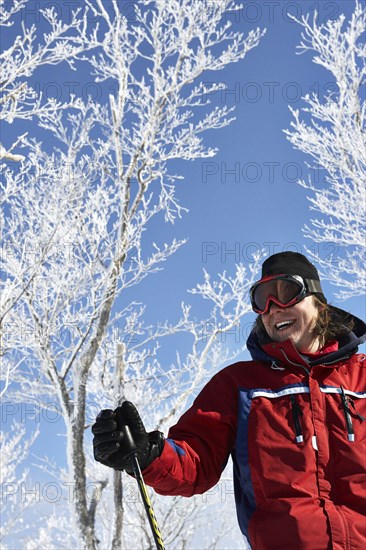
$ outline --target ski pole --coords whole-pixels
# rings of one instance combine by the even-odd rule
[[[128,456],[132,458],[132,462],[133,472],[138,484],[139,489],[147,515],[156,546],[157,550],[165,550],[162,538],[151,502],[148,494],[146,485],[144,481],[136,452],[136,445],[128,425],[123,425],[123,430],[127,445],[131,450]]]

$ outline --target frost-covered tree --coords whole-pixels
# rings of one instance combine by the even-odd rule
[[[299,183],[311,191],[310,208],[319,214],[304,229],[305,235],[317,243],[333,242],[340,253],[327,259],[316,258],[323,270],[323,276],[342,289],[338,296],[344,299],[364,293],[366,278],[366,242],[365,238],[366,188],[366,104],[365,99],[366,67],[366,9],[364,3],[356,1],[354,13],[348,22],[343,14],[338,18],[319,25],[316,12],[311,22],[307,16],[298,21],[303,28],[300,52],[313,51],[313,61],[331,73],[337,90],[322,98],[315,94],[304,97],[306,105],[301,115],[298,110],[291,109],[294,117],[290,130],[285,132],[294,147],[311,156],[314,161],[313,167],[324,175],[321,187],[317,187],[310,179]]]
[[[15,0],[12,7],[1,5],[3,19],[15,40],[3,53],[2,64],[6,69],[2,118],[14,134],[17,122],[22,121],[20,136],[3,143],[2,188],[4,218],[0,321],[3,334],[3,361],[2,380],[10,400],[20,403],[41,403],[59,410],[65,426],[66,451],[63,464],[51,464],[46,457],[40,464],[45,473],[55,476],[66,498],[44,519],[38,535],[23,541],[27,548],[60,546],[94,549],[98,548],[147,547],[152,543],[144,515],[130,481],[93,462],[89,429],[99,408],[115,406],[126,397],[136,402],[149,429],[167,429],[209,374],[233,357],[222,336],[239,326],[243,317],[250,309],[246,296],[259,268],[259,256],[247,268],[238,264],[235,275],[223,274],[214,283],[208,275],[192,292],[212,303],[208,319],[195,319],[189,306],[183,303],[181,314],[174,322],[163,321],[154,327],[145,321],[145,306],[137,301],[133,287],[159,268],[185,241],[173,238],[172,225],[184,212],[174,193],[181,176],[174,173],[174,161],[213,157],[215,150],[204,146],[201,135],[207,130],[221,128],[232,122],[231,108],[210,108],[209,95],[222,87],[221,83],[204,85],[200,77],[206,70],[217,71],[243,58],[258,43],[263,33],[258,29],[244,36],[231,30],[223,15],[226,10],[240,9],[231,1],[208,3],[203,0],[142,0],[135,3],[132,21],[123,16],[118,0],[88,2],[65,25],[52,7],[42,13],[52,30],[39,39],[35,28],[28,29],[23,22],[16,37],[11,23],[27,2]],[[43,64],[63,63],[88,71],[88,78],[112,92],[106,101],[95,102],[90,98],[74,97],[66,104],[38,96],[28,80]],[[171,547],[184,548],[192,538],[194,521],[200,522],[199,506],[193,499],[187,513],[180,499],[156,499],[157,513],[164,535]],[[166,364],[163,343],[167,337],[177,339],[176,348],[183,350]],[[165,241],[160,243],[148,232],[153,218],[164,227]],[[224,514],[216,532],[209,533],[211,546],[223,535]]]

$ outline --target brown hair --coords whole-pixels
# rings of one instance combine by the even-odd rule
[[[325,343],[335,339],[337,339],[353,330],[354,322],[350,314],[337,309],[330,306],[317,296],[313,295],[313,303],[318,310],[318,314],[315,325],[312,332],[315,340],[318,337],[320,347],[323,347]],[[269,338],[264,325],[261,315],[258,315],[254,324],[254,332],[258,335],[259,341],[265,341]]]
[[[314,295],[313,297],[313,301],[319,312],[313,332],[314,336],[319,338],[320,344],[322,346],[327,342],[334,339],[337,339],[353,330],[354,326],[354,322],[350,314],[338,309],[332,308],[326,303],[324,303],[321,299]]]

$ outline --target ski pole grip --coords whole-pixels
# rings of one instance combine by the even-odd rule
[[[136,454],[137,454],[137,447],[133,437],[129,426],[125,423],[125,419],[121,413],[121,409],[119,406],[116,410],[116,415],[117,429],[123,433],[124,439],[124,443],[123,445],[126,452],[125,456],[127,459]]]
[[[126,449],[126,453],[125,457],[128,458],[134,455],[136,455],[137,451],[137,447],[134,440],[129,426],[128,425],[125,425],[121,426],[121,431],[123,431],[124,437],[124,448]]]

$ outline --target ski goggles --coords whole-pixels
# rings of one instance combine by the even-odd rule
[[[265,277],[253,285],[250,290],[250,297],[252,308],[256,313],[261,314],[267,313],[270,307],[270,303],[272,302],[283,308],[291,307],[305,298],[309,294],[322,292],[320,282],[316,280],[305,279],[297,275],[281,274]]]

